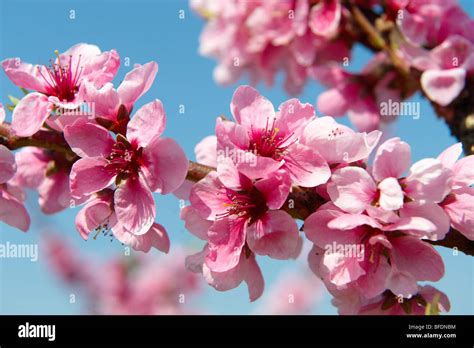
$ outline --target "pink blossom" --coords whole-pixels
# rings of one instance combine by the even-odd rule
[[[53,214],[75,205],[82,203],[80,200],[73,199],[69,190],[69,175],[71,164],[61,155],[54,152],[32,147],[27,147],[16,153],[16,159],[18,168],[14,181],[25,188],[36,189],[39,194],[39,202],[42,212],[46,214]]]
[[[422,71],[421,81],[421,85],[428,98],[433,101],[442,106],[448,105],[458,96],[465,86],[466,77],[471,75],[474,71],[474,45],[469,41],[463,37],[454,34],[430,51],[405,45],[403,51],[406,58],[414,67]]]
[[[99,233],[112,236],[124,244],[128,245],[137,250],[147,252],[153,247],[163,252],[168,253],[170,245],[169,237],[164,227],[154,221],[150,228],[144,233],[137,234],[128,231],[119,220],[118,216],[116,212],[117,207],[114,203],[114,192],[109,189],[105,189],[100,193],[92,197],[79,212],[76,217],[76,227],[83,239],[87,240],[91,232],[95,231],[94,240]]]
[[[446,168],[450,169],[453,173],[452,190],[450,193],[440,204],[444,211],[449,217],[451,222],[451,226],[460,232],[468,238],[474,241],[474,209],[472,208],[474,204],[474,188],[470,187],[474,182],[474,155],[464,157],[459,160],[458,159],[462,152],[462,144],[458,143],[453,145],[441,153],[438,158]]]
[[[300,139],[300,142],[312,149],[316,149],[326,161],[330,164],[333,169],[335,164],[347,164],[360,161],[366,161],[373,150],[376,146],[382,134],[380,131],[375,130],[369,133],[365,133],[355,132],[347,126],[337,123],[332,117],[326,116],[317,118],[310,122],[305,128]]]
[[[12,131],[19,136],[30,136],[38,131],[51,113],[58,107],[69,109],[75,109],[83,102],[82,95],[82,84],[87,81],[99,88],[113,79],[119,67],[119,56],[115,50],[107,51],[102,53],[97,46],[86,44],[77,44],[61,54],[56,53],[57,57],[50,67],[29,64],[23,62],[18,58],[5,59],[2,63],[3,69],[12,82],[19,87],[35,91],[26,95],[15,107],[12,119]]]
[[[328,284],[336,289],[344,289],[349,286],[354,286],[362,292],[366,298],[372,298],[378,296],[387,289],[398,295],[409,297],[417,291],[417,281],[437,281],[444,275],[444,267],[441,257],[431,245],[419,239],[419,234],[434,230],[435,226],[427,221],[420,221],[414,218],[400,220],[390,223],[387,219],[383,222],[368,215],[347,214],[331,203],[327,203],[306,219],[304,225],[304,231],[306,235],[315,245],[309,256],[309,264],[311,269]]]
[[[309,19],[309,26],[312,32],[317,35],[330,38],[334,37],[338,31],[342,13],[342,8],[341,4],[339,0],[329,0],[325,1],[321,1],[311,8]]]
[[[93,104],[95,114],[93,115],[98,123],[115,132],[126,132],[126,126],[130,119],[130,114],[135,103],[140,97],[148,91],[152,84],[158,71],[158,64],[155,62],[150,62],[143,65],[137,65],[129,72],[125,76],[119,87],[116,90],[110,82],[106,84],[98,90],[94,84],[88,83],[84,83],[84,99]]]
[[[356,167],[347,167],[336,170],[333,174],[327,188],[328,193],[334,204],[346,212],[352,214],[360,214],[367,211],[369,215],[377,215],[392,222],[413,218],[432,221],[436,226],[436,230],[426,235],[431,239],[442,239],[449,229],[449,218],[436,203],[442,202],[449,192],[453,174],[436,159],[424,159],[417,162],[410,167],[411,154],[409,145],[398,138],[392,138],[383,143],[377,150],[373,164],[372,175],[364,169]],[[408,176],[402,176],[409,169]],[[395,216],[394,212],[399,212]]]
[[[433,47],[438,45],[451,35],[460,35],[474,42],[474,35],[472,31],[474,23],[467,13],[460,7],[456,0],[409,0],[400,6],[403,11],[397,14],[397,23],[404,37],[413,43],[422,46]]]
[[[398,78],[392,71],[380,77],[376,75],[377,69],[380,69],[386,62],[386,56],[383,54],[377,54],[368,64],[361,73],[349,73],[335,63],[324,66],[317,66],[310,69],[308,74],[330,89],[320,94],[317,100],[317,108],[324,114],[336,117],[342,116],[347,113],[351,121],[359,131],[372,131],[380,127],[381,122],[390,122],[394,117],[380,117],[380,104],[388,101],[397,102],[401,100],[400,91],[390,85]]]
[[[222,157],[231,158],[241,173],[250,177],[260,176],[265,177],[280,169],[288,173],[295,184],[307,187],[313,187],[324,183],[329,179],[330,171],[326,162],[316,149],[312,149],[297,140],[310,120],[314,118],[314,110],[310,104],[302,104],[296,99],[291,99],[280,105],[279,111],[275,112],[272,103],[250,86],[243,86],[238,88],[234,94],[231,104],[231,110],[236,123],[219,119],[216,126],[218,161]]]
[[[16,173],[17,167],[14,154],[9,151],[5,146],[0,145],[0,220],[9,225],[25,232],[29,229],[30,223],[30,218],[28,213],[23,204],[25,198],[21,187],[11,180]]]
[[[337,32],[341,6],[338,1],[331,1],[331,6],[314,6],[311,10],[307,0],[245,1],[235,0],[218,5],[208,1],[191,1],[191,7],[208,21],[206,26],[200,37],[200,53],[218,59],[218,65],[214,71],[214,77],[217,82],[223,84],[231,84],[236,82],[244,72],[249,72],[252,85],[262,80],[271,85],[279,69],[284,70],[286,74],[285,87],[290,94],[300,93],[307,79],[307,67],[332,61],[337,61],[350,56],[348,40],[343,40],[335,37],[328,41],[328,36],[333,36]]]
[[[193,187],[190,198],[191,206],[182,211],[182,216],[188,229],[197,236],[208,241],[202,252],[187,259],[188,266],[195,271],[202,271],[209,284],[222,291],[232,289],[245,280],[248,284],[251,301],[257,299],[263,290],[263,281],[254,254],[265,255],[278,259],[286,259],[295,257],[301,244],[296,223],[286,212],[280,210],[290,192],[291,182],[285,171],[277,171],[271,176],[261,179],[251,178],[240,173],[230,159],[218,163],[217,172],[210,173]]]
[[[145,233],[152,227],[155,216],[155,204],[152,195],[153,190],[165,195],[178,188],[183,182],[187,173],[188,163],[186,156],[178,144],[170,138],[160,138],[166,124],[165,115],[162,104],[159,99],[147,104],[137,111],[127,127],[126,134],[120,134],[114,139],[108,131],[100,126],[83,120],[78,120],[73,124],[65,128],[65,137],[71,148],[82,158],[73,164],[70,176],[70,183],[71,195],[75,198],[83,198],[115,184],[116,188],[114,195],[114,209],[118,220],[123,228],[133,234],[139,235]]]

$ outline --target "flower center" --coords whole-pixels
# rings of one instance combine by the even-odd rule
[[[73,69],[72,62],[72,56],[69,56],[69,62],[61,61],[58,51],[56,49],[55,54],[57,58],[57,63],[51,60],[50,66],[46,68],[47,75],[44,75],[39,67],[38,68],[39,72],[44,80],[47,84],[47,88],[46,93],[50,96],[55,96],[61,101],[69,102],[74,100],[75,96],[79,89],[79,80],[83,69],[80,65],[81,56],[79,55],[76,66]]]
[[[142,163],[142,154],[143,148],[133,143],[129,143],[123,136],[119,135],[117,137],[117,142],[113,145],[112,150],[106,158],[107,162],[106,169],[114,175],[119,176],[118,180],[127,178],[130,176],[138,176],[138,171]]]
[[[268,209],[265,199],[259,191],[254,188],[250,191],[235,191],[228,188],[224,188],[228,202],[224,204],[226,205],[228,210],[224,213],[220,214],[217,218],[221,218],[231,216],[241,218],[246,220],[250,220],[249,224],[251,224],[260,218]]]
[[[286,153],[288,148],[298,140],[293,138],[294,133],[287,134],[282,134],[279,129],[275,127],[275,117],[270,125],[269,120],[267,117],[266,128],[256,130],[252,128],[249,134],[250,142],[249,151],[253,152],[257,155],[265,157],[269,157],[279,161]]]

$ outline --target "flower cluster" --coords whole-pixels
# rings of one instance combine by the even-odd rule
[[[161,101],[157,99],[143,106],[131,115],[134,104],[151,87],[159,67],[155,62],[135,66],[126,76],[116,89],[111,82],[119,67],[119,56],[115,50],[102,53],[95,45],[77,44],[62,54],[56,53],[56,58],[49,67],[28,64],[15,57],[2,62],[3,69],[12,82],[22,88],[31,90],[14,106],[10,131],[17,137],[34,137],[37,133],[47,131],[49,136],[55,136],[66,141],[60,152],[50,148],[26,147],[16,153],[16,165],[14,156],[2,145],[1,190],[5,202],[0,215],[4,221],[25,231],[29,223],[26,212],[21,204],[22,196],[17,186],[34,189],[39,192],[39,203],[44,213],[51,214],[76,205],[85,204],[77,215],[76,226],[82,237],[86,240],[91,232],[109,234],[137,250],[146,251],[153,247],[165,252],[169,251],[169,239],[164,227],[155,222],[156,211],[153,192],[167,194],[178,188],[183,182],[187,173],[188,161],[183,151],[173,139],[161,137],[166,125],[165,111]],[[2,123],[4,118],[4,112],[2,107]]]
[[[195,273],[202,273],[206,281],[219,291],[228,291],[246,282],[251,302],[263,294],[265,284],[258,258],[266,256],[278,260],[296,259],[302,252],[304,240],[313,245],[308,257],[309,267],[321,280],[334,297],[334,303],[342,314],[416,314],[449,310],[449,302],[443,293],[419,282],[440,280],[444,274],[444,261],[432,245],[456,233],[462,238],[474,241],[474,156],[461,157],[461,143],[453,145],[434,158],[428,158],[412,163],[410,146],[397,137],[379,143],[383,132],[375,130],[376,118],[359,118],[358,111],[365,115],[380,101],[403,97],[392,86],[396,75],[386,74],[383,80],[373,79],[373,72],[386,64],[387,54],[378,54],[363,75],[349,74],[336,65],[312,66],[307,70],[333,87],[319,97],[319,108],[337,116],[348,111],[359,128],[367,130],[357,132],[339,123],[331,116],[317,117],[313,105],[291,98],[275,108],[271,102],[250,85],[237,88],[230,104],[233,121],[223,116],[216,119],[215,134],[204,139],[195,148],[197,163],[190,163],[180,146],[172,139],[162,137],[167,124],[163,103],[158,98],[136,109],[137,100],[150,89],[158,70],[156,62],[135,66],[116,88],[111,82],[118,70],[119,58],[116,51],[102,52],[94,45],[78,44],[56,58],[49,67],[29,65],[16,58],[3,61],[2,66],[11,81],[25,90],[25,96],[9,108],[13,110],[11,125],[5,122],[5,110],[0,104],[0,220],[23,231],[28,229],[31,220],[24,206],[24,188],[37,190],[42,212],[52,214],[81,205],[74,224],[83,239],[103,233],[139,251],[148,252],[152,247],[167,253],[171,245],[165,227],[156,222],[155,193],[175,195],[190,202],[180,211],[185,227],[203,242],[203,250],[186,258],[186,268]],[[104,311],[154,313],[155,292],[174,293],[171,289],[154,282],[154,265],[128,284],[128,267],[119,261],[108,276]],[[468,71],[473,55],[468,41],[455,32],[429,53],[448,60],[452,51],[465,54],[464,67]],[[239,13],[256,26],[266,26],[265,15],[246,18],[263,4],[246,2],[213,3],[213,11],[222,11],[232,20]],[[54,263],[68,279],[99,285],[83,272],[59,245],[52,251]],[[312,18],[321,17],[343,23],[344,13],[338,0],[323,2],[306,10],[303,1],[290,2]],[[282,19],[277,28],[289,30],[284,32],[268,27],[268,36],[257,38],[244,36],[255,44],[271,41],[276,48],[284,35],[291,41],[305,34]],[[310,26],[312,35],[332,37],[338,27],[328,22],[325,28],[320,20]],[[416,57],[417,48],[411,44],[403,49],[420,65],[427,62]],[[182,274],[170,264],[168,285],[176,281],[171,274]],[[305,289],[302,293],[301,311],[310,303]],[[434,70],[428,67],[420,79],[426,80]],[[266,2],[267,6],[279,6],[285,2]],[[312,287],[302,281],[301,290]],[[283,306],[274,312],[288,311]]]
[[[247,283],[251,301],[256,299],[263,293],[264,281],[255,257],[259,255],[279,259],[297,258],[302,249],[295,217],[304,219],[303,230],[306,238],[314,244],[309,256],[309,266],[334,295],[342,313],[370,312],[380,303],[395,313],[399,310],[391,307],[396,303],[405,303],[400,307],[411,313],[418,313],[432,301],[436,291],[429,287],[420,287],[420,281],[438,281],[444,274],[443,260],[430,242],[444,239],[452,226],[473,241],[474,215],[470,206],[474,201],[474,155],[457,160],[462,150],[460,143],[454,145],[435,158],[423,159],[412,164],[410,146],[398,138],[391,138],[377,147],[373,161],[369,164],[368,159],[378,143],[382,132],[358,133],[338,123],[331,117],[316,117],[312,106],[294,99],[284,102],[276,112],[271,103],[250,86],[241,86],[234,94],[230,107],[235,121],[217,118],[215,138],[208,138],[198,146],[200,157],[216,163],[217,170],[210,173],[192,187],[189,196],[190,205],[183,208],[181,216],[188,230],[206,243],[203,250],[187,259],[188,269],[202,273],[209,284],[221,291],[232,289],[243,281]],[[356,297],[358,305],[349,310],[344,305],[347,296]],[[295,207],[295,197],[303,191],[306,207]],[[397,300],[387,307],[385,299]],[[450,307],[443,301],[443,309]]]
[[[220,3],[210,0],[191,0],[191,7],[207,21],[200,40],[200,53],[218,60],[213,76],[218,83],[227,84],[235,83],[244,72],[248,72],[252,85],[262,80],[271,85],[278,71],[283,70],[286,76],[285,89],[292,94],[299,94],[308,79],[315,79],[330,89],[318,97],[317,105],[321,112],[336,117],[347,113],[358,130],[367,131],[378,129],[394,117],[381,117],[380,105],[388,100],[397,103],[409,97],[420,88],[430,100],[442,106],[450,104],[462,91],[466,81],[474,74],[474,22],[454,0],[375,0],[371,1],[351,0],[292,0],[258,1],[234,0]],[[345,71],[350,63],[351,51],[358,42],[377,52],[373,59],[358,73]]]

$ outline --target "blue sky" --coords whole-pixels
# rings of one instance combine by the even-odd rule
[[[203,26],[202,20],[192,13],[184,0],[154,0],[36,1],[1,0],[0,5],[0,59],[19,56],[26,62],[47,64],[55,49],[62,51],[79,42],[97,44],[102,50],[117,49],[123,62],[127,56],[131,63],[129,67],[122,65],[115,81],[117,85],[135,63],[145,63],[152,60],[159,62],[159,70],[155,83],[147,94],[141,98],[136,108],[156,98],[163,101],[167,117],[166,135],[175,138],[192,159],[195,144],[204,137],[213,133],[216,116],[223,114],[229,115],[229,105],[235,86],[225,88],[215,84],[211,76],[215,61],[198,55],[198,38]],[[32,263],[27,260],[0,259],[0,313],[72,314],[81,312],[83,301],[79,295],[77,304],[70,305],[67,298],[73,290],[62,285],[46,266],[40,253],[38,263]],[[53,216],[45,217],[38,211],[36,194],[30,192],[27,204],[32,217],[32,227],[26,235],[0,223],[0,243],[38,243],[41,233],[55,233],[65,238],[74,245],[78,253],[100,258],[123,254],[122,246],[117,242],[111,243],[106,239],[84,242],[75,230],[73,221],[77,210],[71,209]],[[455,143],[443,121],[437,118],[427,102],[416,95],[413,100],[421,102],[421,117],[417,120],[404,116],[396,123],[391,131],[412,145],[413,160],[435,156],[449,145]],[[461,254],[454,256],[452,250],[438,248],[446,264],[446,276],[434,286],[447,293],[451,301],[453,314],[473,314],[474,268],[472,258]],[[212,313],[244,314],[253,310],[255,305],[249,303],[245,285],[237,289],[223,294],[207,286],[199,306]],[[174,245],[183,244],[198,251],[202,244],[187,233],[179,219],[179,201],[172,196],[157,197],[157,220],[166,226]],[[292,263],[259,258],[268,288],[282,270],[292,267]],[[282,87],[282,76],[278,76],[276,85],[271,88],[260,85],[258,89],[276,105],[288,98]],[[1,72],[0,77],[0,102],[7,103],[7,94],[19,95],[19,91]],[[316,97],[323,89],[314,82],[308,84],[299,98],[304,102],[315,103]],[[351,64],[351,70],[358,69],[371,57],[359,47],[354,54],[355,59]],[[327,293],[323,301],[313,313],[334,314],[335,310],[330,303],[330,297]],[[470,0],[463,0],[462,5],[473,17],[474,13]],[[180,105],[185,106],[185,114],[179,114]],[[185,18],[179,19],[180,10],[184,10]],[[69,17],[74,10],[75,20]]]

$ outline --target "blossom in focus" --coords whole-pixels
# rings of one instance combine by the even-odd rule
[[[445,198],[451,189],[452,174],[438,159],[423,159],[411,165],[411,151],[409,145],[398,138],[392,138],[383,143],[377,150],[373,163],[371,174],[363,168],[355,167],[347,167],[336,170],[333,174],[327,188],[328,194],[336,206],[348,213],[359,214],[366,212],[371,215],[391,223],[416,219],[419,224],[429,225],[434,224],[437,228],[426,236],[433,240],[442,239],[449,230],[449,218],[437,204]],[[409,175],[403,175],[407,170]]]
[[[313,187],[324,183],[329,179],[330,171],[328,164],[318,151],[299,142],[299,138],[302,134],[305,126],[314,118],[314,108],[309,104],[302,104],[296,99],[291,99],[280,105],[279,110],[275,112],[272,103],[250,86],[241,86],[235,91],[231,104],[231,109],[235,122],[218,119],[216,127],[218,162],[221,158],[231,158],[240,172],[249,177],[266,177],[278,170],[282,170],[286,172],[294,183],[306,187]]]
[[[9,79],[17,86],[34,91],[22,98],[13,111],[12,122],[12,131],[18,136],[26,137],[36,133],[52,113],[59,107],[65,109],[76,109],[83,101],[83,84],[87,81],[99,87],[112,80],[117,72],[120,62],[119,56],[115,50],[103,52],[95,45],[83,44],[77,44],[61,54],[55,52],[57,57],[49,67],[31,64],[23,62],[18,58],[5,59],[1,64]]]
[[[300,250],[301,242],[296,223],[292,217],[280,209],[288,196],[291,185],[288,175],[283,171],[279,171],[266,178],[250,178],[239,172],[231,160],[218,163],[217,171],[209,174],[193,186],[190,198],[191,206],[183,209],[181,215],[191,233],[208,242],[201,253],[187,258],[188,269],[203,273],[208,283],[221,291],[232,289],[245,280],[248,284],[251,301],[259,298],[263,290],[263,279],[255,259],[255,254],[268,256],[277,259],[287,259],[296,257]]]
[[[65,128],[65,137],[72,149],[81,159],[74,163],[70,176],[70,187],[72,196],[79,199],[87,197],[108,187],[115,184],[114,203],[114,210],[118,221],[125,230],[138,236],[145,233],[153,226],[155,215],[155,203],[151,192],[156,192],[167,194],[178,188],[183,182],[187,173],[188,161],[182,149],[173,139],[160,137],[166,125],[165,113],[161,101],[155,100],[139,109],[128,124],[125,136],[119,133],[114,140],[108,130],[99,125],[80,119]]]
[[[366,215],[347,214],[329,202],[324,205],[305,220],[304,229],[307,238],[315,244],[309,255],[309,264],[311,269],[328,284],[338,289],[343,289],[349,286],[354,286],[362,292],[366,298],[372,298],[379,295],[387,289],[398,295],[408,297],[415,293],[417,288],[417,281],[437,281],[444,275],[444,266],[441,257],[430,244],[420,239],[420,235],[427,234],[435,230],[435,226],[425,219],[421,222],[416,219],[403,219],[393,222],[383,216],[376,218]],[[346,246],[353,246],[354,250],[350,252],[345,251]]]
[[[84,97],[87,102],[94,105],[94,118],[96,122],[116,133],[125,133],[127,124],[129,121],[133,106],[138,99],[149,90],[153,82],[158,71],[158,64],[152,61],[143,65],[136,65],[131,71],[127,73],[117,89],[109,82],[99,89],[93,84],[87,81],[84,85]]]

